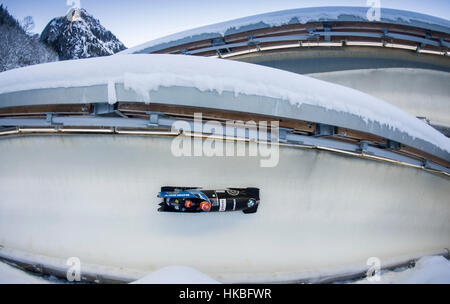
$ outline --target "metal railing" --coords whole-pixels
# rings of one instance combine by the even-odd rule
[[[49,114],[44,118],[30,118],[24,117],[0,118],[0,137],[14,135],[38,133],[52,134],[73,133],[91,133],[137,135],[157,135],[176,136],[182,133],[182,130],[173,130],[172,125],[181,118],[172,117],[163,113],[155,112],[148,112],[149,119],[117,117],[103,117],[94,115],[74,116],[61,116]],[[276,144],[301,148],[310,148],[345,154],[369,159],[389,162],[427,170],[450,176],[450,169],[425,158],[418,159],[414,157],[398,153],[385,147],[379,147],[366,140],[354,143],[338,140],[344,136],[329,133],[306,135],[296,133],[294,129],[286,128],[280,128]],[[249,130],[244,127],[234,126],[234,134],[244,134],[239,138],[232,139],[249,141],[254,139],[250,138]],[[196,133],[192,132],[186,136],[211,137],[211,134]],[[268,143],[272,144],[271,139],[272,135],[269,131],[260,138],[266,138]],[[190,125],[190,130],[194,130],[194,123],[191,119],[184,121]],[[215,139],[230,140],[225,137],[215,137]],[[323,126],[334,128],[334,126]]]

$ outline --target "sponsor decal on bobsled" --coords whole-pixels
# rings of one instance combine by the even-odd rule
[[[159,205],[158,211],[165,212],[222,212],[240,210],[247,214],[257,212],[259,204],[259,188],[232,188],[209,190],[204,190],[199,188],[189,187],[177,187],[163,186],[158,195],[163,201]]]

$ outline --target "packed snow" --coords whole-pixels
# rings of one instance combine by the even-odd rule
[[[3,262],[0,262],[0,284],[49,284],[50,281],[29,273],[7,264]]]
[[[380,280],[376,281],[367,278],[360,280],[352,281],[346,283],[359,284],[450,284],[450,261],[442,256],[427,256],[419,259],[412,268],[403,267],[387,271],[381,271]],[[153,272],[145,276],[138,280],[132,282],[129,284],[221,284],[219,282],[193,268],[185,266],[167,266]],[[0,261],[0,284],[36,284],[65,283],[65,281],[55,279],[51,280],[27,272]]]
[[[132,284],[220,284],[219,282],[202,273],[198,271],[193,268],[184,266],[169,266],[160,269],[138,280],[131,283]]]
[[[450,153],[450,140],[442,134],[413,116],[390,104],[367,94],[342,86],[325,82],[305,76],[272,68],[235,61],[226,61],[221,59],[179,55],[153,54],[139,54],[137,55],[116,56],[50,63],[22,68],[0,73],[0,94],[17,91],[48,88],[107,85],[109,94],[108,102],[113,103],[117,101],[114,84],[123,83],[126,89],[132,90],[142,97],[145,102],[150,102],[150,93],[162,87],[178,86],[198,89],[202,91],[213,91],[219,94],[225,91],[231,92],[235,95],[253,95],[285,100],[296,106],[304,104],[322,107],[329,110],[353,114],[362,118],[366,123],[377,122],[391,129],[407,133],[413,138],[418,138],[431,143]]]
[[[415,264],[415,268],[392,270],[394,271],[387,271],[381,274],[379,281],[372,281],[366,278],[355,282],[357,284],[370,284],[374,283],[379,284],[450,284],[450,261],[442,256],[427,256],[419,259]]]
[[[145,53],[152,52],[177,45],[209,39],[219,38],[224,36],[258,29],[274,27],[289,24],[304,24],[310,22],[333,21],[368,21],[367,14],[369,7],[312,7],[279,11],[256,15],[205,26],[177,33],[151,41],[123,51],[118,54]],[[381,8],[381,18],[380,22],[414,26],[422,28],[450,33],[450,21],[443,19],[431,16],[413,12],[393,9]]]

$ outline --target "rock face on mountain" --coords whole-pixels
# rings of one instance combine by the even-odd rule
[[[52,19],[44,29],[41,35],[41,41],[57,52],[61,60],[76,59],[112,55],[127,48],[117,38],[117,37],[100,24],[100,21],[92,16],[84,9],[78,9],[72,11],[69,18],[65,16]]]
[[[58,55],[50,48],[41,42],[38,35],[29,33],[22,26],[8,11],[4,6],[0,4],[0,72],[29,65],[30,65],[54,61],[58,61]]]

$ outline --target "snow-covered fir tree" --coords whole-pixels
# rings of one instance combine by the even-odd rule
[[[48,62],[54,61],[58,61],[58,55],[51,49],[40,41],[39,35],[35,34],[34,35],[27,32],[30,28],[31,20],[27,20],[23,24],[27,25],[27,29],[22,28],[21,24],[13,17],[11,16],[6,8],[0,5],[0,72],[24,66]]]

